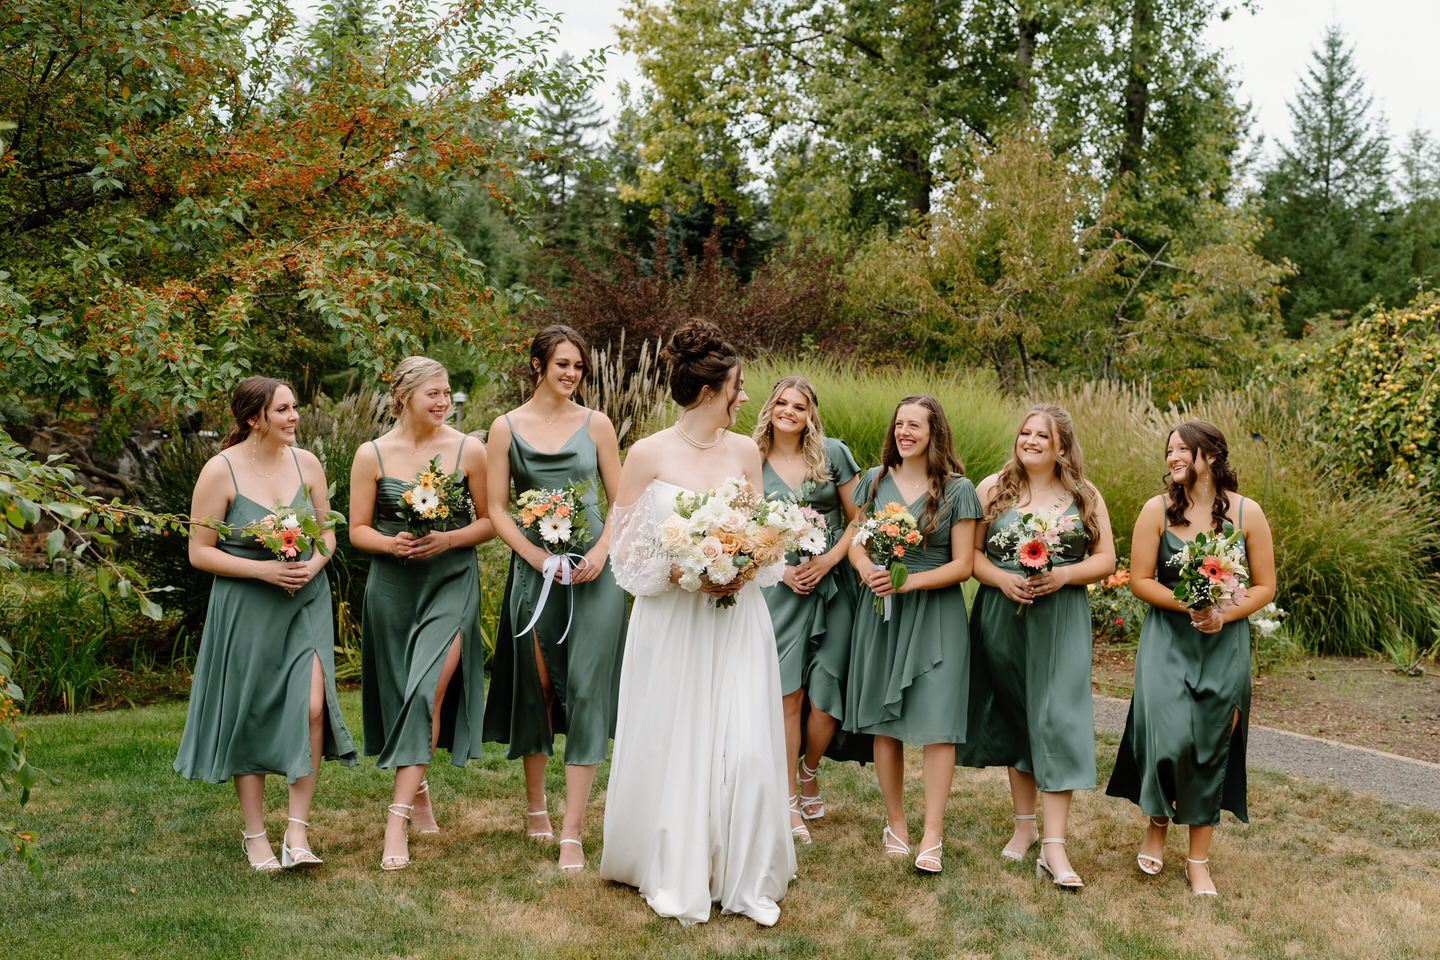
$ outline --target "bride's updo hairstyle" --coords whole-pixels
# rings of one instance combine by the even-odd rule
[[[258,432],[263,434],[266,430],[265,413],[279,387],[284,386],[294,393],[294,389],[287,381],[263,376],[250,376],[238,384],[232,397],[231,409],[234,420],[221,444],[221,449],[225,449],[245,441],[253,433],[249,421],[254,417],[260,427]]]
[[[444,365],[433,359],[422,356],[409,356],[402,360],[393,370],[389,379],[390,413],[392,417],[399,418],[402,414],[410,395],[422,384],[436,377],[449,374]]]
[[[677,330],[660,354],[660,359],[670,367],[669,382],[671,398],[684,409],[692,406],[698,399],[703,388],[709,386],[715,393],[721,390],[733,369],[740,365],[740,360],[735,348],[725,340],[719,327],[710,321],[694,318]]]

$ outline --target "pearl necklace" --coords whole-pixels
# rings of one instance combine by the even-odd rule
[[[678,420],[674,427],[679,436],[690,445],[698,449],[710,449],[717,445],[723,437],[724,433],[720,428],[716,428],[717,432],[715,438],[707,442],[702,442],[695,439],[685,432]]]

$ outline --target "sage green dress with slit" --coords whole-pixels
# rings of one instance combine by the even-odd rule
[[[843,692],[855,603],[860,589],[853,568],[844,557],[808,594],[800,595],[783,583],[762,590],[769,609],[776,637],[782,693],[788,695],[804,686],[818,707],[837,719],[843,716]],[[827,528],[826,549],[833,547],[848,525],[838,489],[860,471],[848,447],[838,438],[824,438],[826,481],[814,484],[806,503],[824,516]],[[780,499],[799,499],[800,488],[791,488],[766,461],[762,471],[765,496]],[[792,553],[785,559],[786,565],[796,565],[803,559]]]
[[[912,745],[961,742],[966,739],[969,680],[969,636],[966,606],[960,583],[946,587],[892,595],[892,618],[887,622],[873,604],[874,594],[864,587],[855,615],[844,721],[846,731],[888,736]],[[951,533],[955,523],[981,517],[980,505],[971,482],[963,477],[949,479],[936,525],[921,544],[906,552],[904,563],[911,574],[940,567],[951,560]],[[876,506],[905,501],[888,471],[880,480]],[[852,500],[862,505],[867,502],[879,468],[872,468],[862,473]],[[906,505],[923,530],[927,492]]]
[[[292,595],[282,588],[253,578],[214,577],[195,666],[186,722],[173,768],[185,778],[221,783],[236,775],[282,775],[290,783],[319,769],[310,756],[309,713],[312,666],[318,656],[324,679],[323,758],[354,766],[357,751],[338,707],[334,668],[334,623],[328,579],[324,567],[318,575]],[[271,510],[238,492],[238,486],[223,521],[230,530],[218,536],[217,548],[232,556],[261,561],[275,560],[274,554],[239,528],[263,520]],[[302,503],[298,489],[290,505]],[[307,551],[297,559],[310,559]]]
[[[969,738],[957,747],[957,763],[970,767],[1007,766],[1034,775],[1039,790],[1053,792],[1094,788],[1097,782],[1091,683],[1092,631],[1086,587],[1072,584],[1035,600],[1023,615],[998,587],[981,585],[971,611],[971,657]],[[1083,531],[1064,537],[1053,554],[1055,567],[1069,566],[1086,558],[1088,547]],[[1010,550],[1001,550],[986,537],[986,555],[995,566],[1010,574],[1024,573]],[[1019,521],[1020,511],[1012,507],[999,514],[988,530],[991,535]],[[1065,512],[1078,512],[1074,502]]]
[[[1106,789],[1107,795],[1131,800],[1148,816],[1173,818],[1177,824],[1203,826],[1219,824],[1221,810],[1229,810],[1241,821],[1248,822],[1245,760],[1251,690],[1250,629],[1246,618],[1225,624],[1216,634],[1204,634],[1192,626],[1188,612],[1152,607],[1144,619],[1136,655],[1134,691],[1114,769]],[[1167,526],[1162,534],[1157,557],[1157,580],[1170,589],[1178,583],[1178,569],[1170,562],[1184,544]]]
[[[508,744],[507,757],[553,753],[554,735],[565,734],[565,764],[592,765],[605,760],[615,729],[627,618],[626,593],[616,584],[607,559],[597,579],[567,586],[554,581],[536,626],[522,636],[520,632],[534,617],[544,585],[543,575],[519,556],[512,556],[505,610],[501,613],[506,622],[491,664],[491,683],[485,711],[484,739]],[[511,478],[517,493],[533,489],[559,489],[573,484],[590,483],[583,496],[588,522],[587,539],[574,552],[584,554],[603,533],[604,517],[600,510],[598,452],[589,432],[590,417],[557,451],[545,452],[530,445],[507,418],[511,434],[509,457]],[[554,709],[547,713],[536,657],[537,646],[551,684]]]
[[[385,554],[372,555],[362,617],[362,704],[365,753],[377,756],[376,765],[383,768],[428,764],[432,756],[431,742],[436,688],[451,645],[459,637],[460,661],[442,702],[437,747],[449,749],[452,765],[463,766],[482,751],[481,725],[484,691],[484,657],[480,624],[480,588],[476,548],[454,547],[426,559],[400,558]],[[392,537],[406,528],[399,504],[413,481],[387,475],[377,446],[375,452],[382,475],[377,483],[374,529]],[[439,530],[457,529],[473,522],[468,510],[461,510],[434,527]],[[459,465],[466,438],[457,450],[455,471]]]

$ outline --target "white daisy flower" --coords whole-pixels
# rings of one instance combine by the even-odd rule
[[[539,531],[542,539],[549,543],[559,543],[568,539],[572,531],[572,524],[568,517],[564,518],[559,517],[552,512],[541,518],[539,522]]]

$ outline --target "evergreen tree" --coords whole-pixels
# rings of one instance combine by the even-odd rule
[[[1353,312],[1384,290],[1395,247],[1383,216],[1392,199],[1387,180],[1388,150],[1384,120],[1372,112],[1373,102],[1352,60],[1353,51],[1338,26],[1330,26],[1301,82],[1295,99],[1288,104],[1292,122],[1290,142],[1283,146],[1277,163],[1263,178],[1262,199],[1271,227],[1262,241],[1261,250],[1272,261],[1287,257],[1301,269],[1282,304],[1289,334],[1300,335],[1308,318],[1334,311]]]

